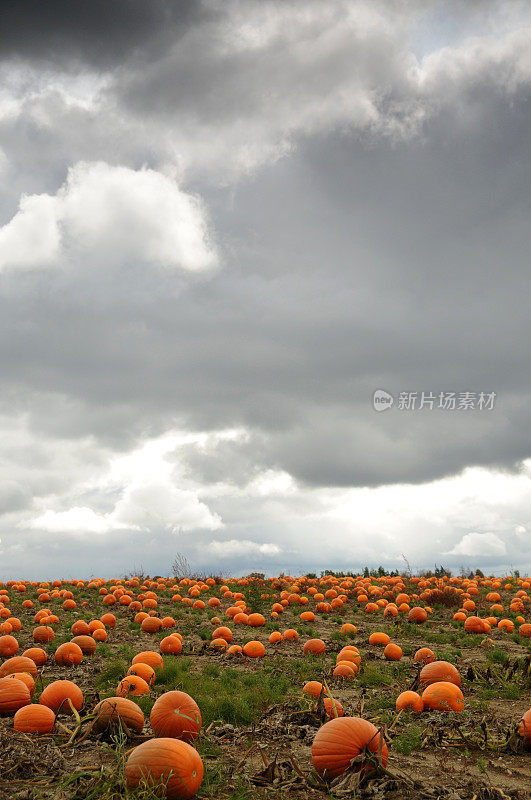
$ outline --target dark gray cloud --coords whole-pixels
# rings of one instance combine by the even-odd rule
[[[56,0],[52,3],[43,3],[38,0],[5,0],[2,4],[2,25],[0,29],[0,57],[9,58],[45,59],[57,64],[70,60],[86,62],[98,68],[111,66],[127,58],[140,48],[148,48],[156,37],[159,47],[165,40],[175,40],[181,30],[190,24],[201,8],[202,3],[185,0],[119,0]]]

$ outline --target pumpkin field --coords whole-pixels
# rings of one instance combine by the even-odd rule
[[[340,798],[505,800],[531,797],[531,579],[516,574],[502,577],[342,576],[264,578],[257,575],[239,579],[146,578],[57,580],[46,582],[8,581],[0,585],[0,800],[89,800],[202,798],[209,800]]]

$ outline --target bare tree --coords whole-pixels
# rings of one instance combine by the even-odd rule
[[[189,561],[183,553],[177,553],[172,563],[172,569],[174,577],[178,580],[181,580],[185,578],[192,578],[192,570]]]
[[[409,561],[404,554],[400,554],[405,563],[407,567],[407,573],[408,578],[411,578],[412,574],[412,570]]]

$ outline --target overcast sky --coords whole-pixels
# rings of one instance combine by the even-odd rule
[[[0,579],[122,575],[133,570],[169,575],[174,554],[181,551],[197,569],[230,575],[256,570],[274,574],[377,566],[420,569],[442,563],[449,567],[531,571],[530,157],[531,7],[527,0],[90,0],[3,0],[0,45]],[[372,401],[376,389],[392,394],[393,406],[376,412]]]

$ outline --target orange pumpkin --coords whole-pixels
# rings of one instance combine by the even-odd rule
[[[424,647],[416,651],[414,655],[414,662],[427,664],[435,661],[435,654],[430,648]]]
[[[395,706],[397,712],[403,710],[411,710],[417,713],[423,712],[424,704],[422,698],[417,692],[408,690],[401,693],[397,698]]]
[[[325,778],[333,778],[345,772],[350,765],[352,760],[366,749],[377,756],[380,743],[380,735],[376,727],[367,720],[357,717],[338,717],[327,722],[317,731],[312,746],[312,762],[316,771]],[[388,751],[386,743],[381,741],[381,752],[382,766],[386,766],[388,758]],[[358,771],[371,769],[368,761],[359,765]]]
[[[531,745],[531,708],[524,713],[519,726],[518,733],[524,740],[527,745]]]
[[[95,640],[92,636],[86,635],[79,635],[73,638],[71,642],[77,645],[81,650],[83,655],[93,655],[96,650],[97,644]]]
[[[73,713],[68,700],[70,700],[77,712],[81,709],[83,704],[83,694],[80,688],[74,682],[67,680],[57,680],[47,685],[41,694],[39,703],[52,709],[56,714],[61,713],[69,715]]]
[[[54,656],[56,663],[63,665],[70,665],[68,664],[76,665],[82,662],[83,653],[79,645],[73,642],[66,642],[58,647]]]
[[[153,706],[150,716],[150,723],[155,735],[159,737],[172,737],[188,742],[192,741],[198,737],[201,729],[201,712],[195,700],[189,695],[181,691],[169,691],[160,696]]]
[[[8,716],[12,715],[22,707],[30,703],[30,692],[26,684],[19,680],[10,677],[0,678],[0,716]]]
[[[153,668],[147,664],[141,662],[132,665],[127,671],[127,675],[135,675],[141,677],[150,686],[154,683],[155,679],[155,672]]]
[[[408,620],[413,623],[420,624],[424,623],[427,619],[427,613],[425,609],[421,607],[414,607],[409,610],[408,616]]]
[[[401,660],[403,653],[401,647],[393,643],[388,643],[384,650],[384,656],[387,660],[391,660],[396,661]]]
[[[187,743],[177,739],[169,738],[157,738],[146,741],[134,749],[126,762],[125,771],[126,786],[130,789],[134,789],[143,781],[151,786],[162,783],[165,787],[164,797],[168,800],[187,800],[196,794],[202,782],[204,769],[202,761],[196,750]]]
[[[7,677],[13,679],[19,680],[26,684],[31,696],[33,695],[35,688],[35,682],[33,678],[29,673],[25,672],[16,672],[14,673],[10,673]]]
[[[129,695],[135,696],[146,695],[150,693],[149,685],[140,677],[136,675],[130,675],[121,680],[116,691],[116,696],[125,697]]]
[[[115,696],[100,701],[94,708],[94,712],[97,716],[93,726],[96,733],[106,730],[119,728],[121,722],[131,731],[140,735],[144,725],[144,714],[137,704],[127,698]]]
[[[445,661],[434,661],[422,667],[419,677],[420,683],[424,685],[429,685],[438,682],[450,682],[459,687],[461,686],[461,678],[459,673],[455,666]]]
[[[323,690],[323,684],[317,681],[310,681],[305,684],[303,688],[303,692],[314,698],[318,698]]]
[[[41,648],[30,648],[24,651],[22,655],[30,659],[38,666],[42,666],[47,663],[48,657],[46,652]]]
[[[263,644],[258,641],[254,640],[246,643],[243,647],[243,653],[247,656],[253,658],[262,658],[265,654],[265,648]]]
[[[7,634],[7,635],[0,636],[0,656],[7,658],[13,656],[17,653],[19,649],[19,645],[17,639],[11,635]]]
[[[303,649],[303,654],[318,655],[323,655],[326,651],[326,645],[324,641],[315,637],[314,639],[310,639],[304,644]]]
[[[16,656],[6,660],[0,667],[0,679],[10,674],[18,672],[26,672],[34,678],[37,678],[37,666],[33,660],[25,656]]]
[[[372,633],[369,637],[369,645],[382,645],[384,646],[390,643],[391,639],[387,633],[377,631]]]
[[[430,685],[423,691],[422,700],[425,708],[433,710],[461,712],[464,707],[464,698],[460,688],[453,683],[443,681],[439,681]]]
[[[43,734],[53,732],[55,725],[55,714],[51,709],[46,706],[38,704],[30,704],[22,707],[14,714],[14,729],[26,733],[39,733]]]
[[[150,666],[155,670],[163,668],[163,661],[162,656],[158,653],[154,651],[143,651],[135,656],[132,660],[132,664],[135,664],[139,662],[148,664]]]

